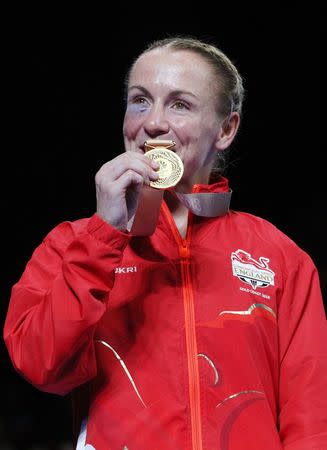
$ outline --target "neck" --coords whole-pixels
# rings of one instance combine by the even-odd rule
[[[170,211],[173,216],[178,215],[182,215],[188,211],[186,207],[182,204],[174,194],[174,193],[167,190],[166,190],[164,194],[164,199]]]
[[[193,190],[193,186],[197,184],[208,184],[209,182],[211,169],[210,167],[210,171],[208,167],[203,167],[202,169],[197,171],[193,174],[191,176],[185,175],[176,187],[176,191],[178,192],[185,193],[191,193]]]

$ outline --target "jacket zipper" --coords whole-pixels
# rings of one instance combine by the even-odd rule
[[[190,250],[189,246],[190,242],[192,223],[192,216],[189,212],[186,240],[181,238],[175,223],[166,204],[164,204],[164,211],[178,246],[181,259],[181,271],[183,291],[184,310],[185,320],[186,339],[189,386],[189,392],[191,419],[192,445],[193,450],[202,450],[202,432],[201,423],[200,400],[200,392],[197,350],[195,327],[194,299],[193,295],[192,282],[190,267]]]

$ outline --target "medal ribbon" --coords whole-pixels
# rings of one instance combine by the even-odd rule
[[[160,207],[163,199],[164,190],[155,189],[148,186],[144,186],[141,191],[137,209],[134,217],[129,221],[127,229],[135,236],[147,236],[152,234],[155,230],[160,211]],[[231,189],[229,192],[211,193],[191,193],[187,194],[174,192],[179,201],[195,215],[203,217],[217,217],[225,215],[229,209],[232,192]]]
[[[168,158],[169,163],[175,164],[175,171],[172,178],[168,172],[168,176],[162,176],[162,184],[155,182],[151,182],[149,186],[144,186],[140,193],[137,209],[135,214],[128,223],[127,228],[133,236],[147,236],[152,234],[155,230],[165,189],[177,185],[183,173],[183,164],[179,157],[169,150],[169,149],[175,145],[175,141],[163,140],[149,140],[144,143],[146,153],[152,158],[157,157],[159,163]],[[195,215],[203,217],[217,217],[228,213],[232,191],[217,193],[191,193],[185,194],[172,191],[178,200]]]

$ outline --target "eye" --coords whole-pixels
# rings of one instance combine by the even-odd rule
[[[180,100],[173,102],[173,108],[177,110],[180,110],[189,109],[189,105],[185,102]]]
[[[133,96],[135,97],[130,97],[128,100],[127,107],[128,111],[133,112],[144,112],[148,110],[150,105],[149,102],[146,97],[142,96]]]
[[[132,98],[131,101],[132,103],[140,105],[146,105],[148,103],[145,97],[137,96],[139,97]]]

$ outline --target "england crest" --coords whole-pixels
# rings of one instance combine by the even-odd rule
[[[236,250],[238,251],[232,252],[231,257],[233,275],[237,277],[241,281],[245,283],[250,285],[255,291],[258,287],[263,288],[272,285],[273,287],[275,274],[268,266],[269,259],[263,256],[259,257],[259,261],[252,258],[250,253],[248,253],[241,249]]]

